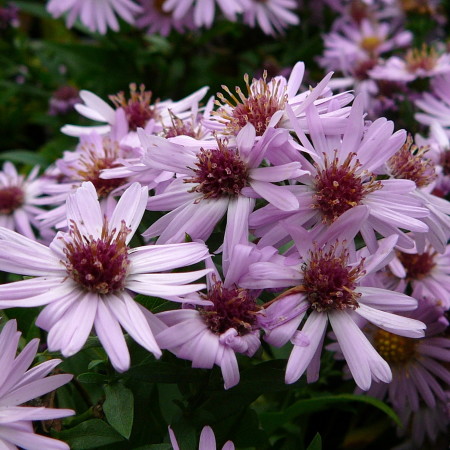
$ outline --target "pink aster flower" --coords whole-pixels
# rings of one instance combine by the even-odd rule
[[[236,138],[236,146],[226,139],[200,142],[189,138],[182,139],[187,145],[177,144],[158,137],[140,133],[142,143],[147,152],[144,163],[153,168],[171,170],[179,175],[164,192],[149,199],[147,209],[157,211],[172,211],[153,224],[143,235],[149,238],[159,236],[158,243],[183,242],[186,233],[194,239],[207,240],[216,225],[228,212],[227,227],[225,233],[226,247],[230,248],[244,237],[247,241],[247,218],[253,207],[255,198],[261,197],[283,210],[295,209],[297,203],[292,194],[284,187],[272,183],[297,177],[305,173],[300,167],[300,163],[295,162],[269,167],[260,167],[270,145],[284,145],[289,137],[287,130],[270,128],[258,141],[255,128],[249,123],[241,130]]]
[[[189,10],[182,18],[175,19],[170,12],[166,12],[164,9],[164,5],[165,1],[157,0],[139,0],[142,10],[136,21],[136,25],[140,28],[145,28],[148,34],[153,34],[158,33],[164,36],[168,36],[173,29],[180,33],[196,28],[194,24],[193,15],[193,11]]]
[[[121,177],[105,179],[101,177],[103,170],[120,167],[119,157],[126,153],[121,148],[117,140],[108,136],[102,136],[95,133],[80,136],[80,141],[74,151],[65,151],[63,157],[55,162],[58,173],[47,181],[44,191],[46,195],[38,200],[41,205],[53,205],[53,209],[43,212],[37,217],[41,226],[61,228],[67,227],[66,202],[67,197],[84,182],[91,182],[95,188],[104,214],[109,217],[116,204],[115,197],[124,191],[131,183],[127,178]]]
[[[262,2],[259,0],[245,0],[245,7],[243,15],[243,21],[252,27],[259,26],[265,34],[274,35],[281,33],[289,26],[297,25],[300,22],[298,17],[293,11],[299,6],[295,0],[267,0]]]
[[[433,48],[428,49],[425,45],[420,49],[410,49],[403,59],[393,55],[382,64],[375,67],[369,71],[370,78],[403,82],[407,83],[419,78],[436,77],[434,76],[445,74],[450,72],[450,54],[446,53],[439,55],[437,51]]]
[[[115,31],[119,31],[119,24],[116,17],[116,14],[128,23],[133,24],[135,14],[142,10],[137,4],[130,0],[50,0],[47,4],[47,10],[55,19],[67,13],[66,23],[67,27],[71,28],[78,17],[90,31],[105,34],[109,28]]]
[[[397,315],[391,312],[410,310],[417,306],[417,301],[411,297],[396,292],[378,288],[362,286],[361,281],[367,276],[385,266],[393,256],[392,250],[398,238],[394,235],[383,240],[374,254],[366,258],[354,249],[353,239],[358,231],[358,223],[368,216],[368,207],[360,206],[346,212],[325,231],[319,234],[285,224],[294,240],[298,256],[297,262],[293,265],[292,256],[284,262],[259,262],[250,265],[248,275],[241,278],[241,285],[248,288],[276,288],[294,286],[279,296],[266,308],[266,319],[260,322],[269,332],[269,344],[273,338],[276,344],[281,345],[291,339],[294,346],[288,361],[285,378],[287,383],[296,382],[307,369],[309,382],[317,380],[319,373],[321,352],[328,322],[332,327],[356,384],[365,391],[370,387],[372,378],[386,382],[392,380],[390,367],[375,350],[356,323],[362,317],[382,329],[397,335],[415,338],[423,336],[424,323]],[[308,316],[300,331],[296,330],[308,311]]]
[[[116,135],[124,136],[125,143],[132,146],[139,146],[139,141],[135,132],[139,128],[143,128],[149,132],[158,132],[163,130],[165,124],[170,123],[171,114],[183,118],[192,116],[191,109],[198,107],[199,102],[207,92],[208,88],[204,87],[183,99],[178,101],[167,100],[161,101],[152,101],[153,95],[151,91],[146,91],[143,83],[138,87],[135,83],[131,83],[129,99],[123,91],[109,97],[115,108],[93,93],[85,90],[80,91],[80,96],[84,103],[75,105],[75,109],[82,115],[90,119],[107,124],[88,126],[65,125],[61,131],[69,136],[79,136],[90,133],[93,131],[101,135],[109,133]]]
[[[49,101],[49,115],[62,115],[66,114],[74,109],[74,105],[80,102],[80,99],[78,90],[72,86],[64,85],[59,88],[53,92],[52,96]]]
[[[404,414],[408,411],[417,411],[422,401],[430,408],[434,408],[439,403],[445,403],[448,399],[444,388],[450,384],[450,373],[445,365],[450,361],[450,340],[443,335],[448,325],[448,321],[444,315],[444,309],[428,299],[424,298],[419,301],[417,309],[404,315],[421,321],[427,325],[426,333],[423,338],[417,339],[395,335],[385,330],[375,329],[371,326],[366,324],[361,324],[363,331],[377,351],[389,364],[392,370],[393,376],[390,384],[380,383],[374,383],[367,394],[381,399],[387,397],[397,412]]]
[[[420,253],[416,248],[412,249],[402,249],[397,250],[395,259],[392,264],[399,264],[403,267],[405,275],[405,281],[409,283],[412,289],[412,295],[418,298],[425,297],[432,299],[446,309],[450,309],[450,245],[447,245],[443,254],[439,253],[434,249],[428,243]],[[397,267],[396,273],[399,274]]]
[[[172,14],[175,20],[180,20],[184,18],[186,14],[193,13],[195,26],[199,27],[204,26],[211,27],[214,20],[216,4],[219,6],[222,12],[229,21],[236,21],[236,14],[242,12],[243,8],[240,0],[165,0],[163,7],[163,10]]]
[[[406,138],[404,130],[393,133],[393,123],[382,117],[365,128],[362,97],[358,97],[355,101],[347,122],[347,127],[342,134],[338,136],[325,133],[314,105],[309,107],[306,114],[310,131],[311,143],[302,131],[291,111],[292,123],[305,152],[312,164],[299,153],[298,159],[310,173],[299,178],[300,184],[285,187],[298,199],[299,208],[282,211],[269,204],[250,215],[249,225],[261,239],[260,245],[274,245],[286,238],[286,230],[278,222],[283,220],[294,226],[311,226],[323,229],[330,225],[345,212],[359,205],[366,205],[370,213],[360,225],[360,231],[371,252],[376,248],[376,232],[386,237],[395,234],[399,236],[399,244],[405,247],[413,247],[413,240],[405,234],[403,230],[411,230],[419,232],[428,232],[428,226],[420,219],[429,215],[429,211],[422,207],[422,201],[413,195],[416,188],[414,181],[399,179],[377,179],[375,172],[384,167],[386,161],[400,149]]]
[[[377,59],[382,54],[397,48],[409,45],[412,39],[412,33],[404,30],[395,33],[391,24],[387,22],[376,22],[365,19],[358,24],[351,22],[343,24],[336,30],[324,36],[324,42],[325,48],[323,56],[319,59],[321,66],[329,70],[339,70],[346,73],[352,70],[356,62],[360,61]]]
[[[216,450],[216,441],[214,433],[211,427],[205,426],[202,430],[200,437],[199,445],[198,450]],[[173,450],[180,450],[176,437],[171,427],[168,427],[170,440]],[[227,441],[222,448],[222,450],[234,450],[235,448],[234,444],[230,441]]]
[[[250,81],[248,74],[244,76],[245,86],[245,93],[239,86],[235,88],[236,95],[225,85],[223,88],[230,99],[226,98],[222,93],[218,93],[215,103],[219,108],[212,112],[210,118],[205,117],[204,123],[206,127],[223,134],[236,136],[247,123],[251,123],[256,130],[257,136],[262,136],[268,128],[274,127],[291,129],[291,125],[285,110],[287,105],[291,106],[302,130],[308,130],[305,118],[305,111],[309,105],[315,104],[317,108],[324,127],[338,133],[345,126],[344,119],[348,115],[349,109],[345,107],[353,98],[353,94],[345,93],[333,95],[328,86],[332,73],[327,74],[313,89],[300,90],[305,70],[304,62],[297,62],[294,66],[288,79],[280,75],[268,80],[266,71],[261,78]],[[330,112],[328,107],[331,102],[336,107]]]
[[[29,369],[36,355],[39,339],[33,339],[25,346],[20,354],[16,356],[17,349],[21,333],[17,331],[17,325],[15,320],[10,320],[4,325],[0,334],[0,365],[2,369],[0,377],[0,446],[5,449],[12,450],[19,448],[28,449],[69,450],[69,446],[63,442],[47,437],[35,434],[32,422],[34,420],[46,420],[62,418],[75,413],[69,409],[58,409],[45,407],[19,406],[23,404],[57,389],[71,380],[73,376],[69,374],[61,374],[45,377],[62,361],[58,359],[48,360]]]
[[[31,239],[37,239],[33,227],[37,227],[38,222],[35,217],[45,211],[37,207],[40,203],[38,197],[42,195],[45,184],[44,180],[38,178],[39,167],[36,166],[27,177],[19,174],[13,164],[9,162],[5,162],[2,171],[0,171],[0,226],[16,231]]]
[[[135,183],[124,193],[110,217],[106,219],[102,214],[93,183],[85,183],[67,199],[67,220],[70,225],[68,232],[59,232],[48,248],[4,228],[0,228],[0,268],[9,272],[35,277],[0,286],[0,308],[47,305],[38,316],[36,324],[48,332],[47,340],[50,351],[60,350],[64,356],[71,356],[81,349],[93,328],[117,371],[128,370],[130,359],[121,326],[140,344],[158,358],[161,353],[142,311],[132,296],[134,292],[175,301],[184,301],[179,297],[202,288],[204,284],[187,284],[205,275],[206,270],[178,273],[166,273],[170,270],[199,262],[207,256],[208,251],[204,244],[192,243],[167,246],[145,246],[131,249],[128,245],[142,218],[148,196],[147,189]]]
[[[222,281],[218,272],[210,260],[206,261],[208,266],[214,271],[207,275],[207,294],[190,294],[185,297],[187,303],[191,298],[193,304],[199,304],[202,298],[210,303],[200,306],[163,312],[156,315],[168,328],[158,333],[156,337],[158,344],[163,348],[168,349],[180,358],[192,361],[192,367],[210,369],[215,365],[220,367],[223,375],[225,390],[238,384],[240,377],[236,353],[241,353],[252,357],[260,346],[260,329],[257,319],[259,307],[255,301],[259,290],[249,290],[241,288],[239,284],[240,277],[246,272],[249,264],[256,261],[260,256],[259,252],[252,252],[252,247],[244,245],[238,245],[234,250],[230,263],[225,270],[225,277]]]
[[[416,105],[424,112],[420,112],[415,115],[416,120],[425,125],[431,126],[433,122],[436,122],[443,127],[448,137],[450,137],[450,74],[447,74],[436,77],[431,80],[431,92],[425,92],[421,98],[415,101]]]

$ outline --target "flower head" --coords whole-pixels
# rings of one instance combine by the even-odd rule
[[[192,243],[173,245],[130,248],[129,243],[143,215],[148,195],[147,190],[135,182],[123,195],[108,220],[102,214],[93,183],[85,183],[68,197],[66,209],[69,231],[58,233],[49,248],[31,241],[5,229],[0,229],[0,247],[4,256],[0,258],[0,266],[10,271],[37,277],[0,286],[0,308],[47,305],[38,316],[37,325],[48,331],[48,346],[51,351],[59,350],[66,356],[71,356],[81,349],[93,327],[110,358],[113,365],[118,371],[128,370],[130,361],[121,326],[139,343],[158,358],[161,353],[141,307],[132,298],[134,292],[182,302],[184,295],[203,288],[204,284],[187,284],[205,275],[208,271],[202,270],[194,272],[166,273],[169,270],[196,263],[207,257],[208,251],[204,244]],[[153,317],[153,325],[157,327],[159,321]]]
[[[73,379],[71,374],[60,374],[46,377],[62,360],[56,359],[46,361],[30,369],[29,368],[35,358],[39,342],[38,339],[31,340],[22,351],[20,355],[16,355],[17,348],[21,334],[17,329],[16,320],[10,320],[3,327],[0,333],[0,364],[2,368],[0,379],[0,443],[3,448],[12,449],[23,448],[27,449],[36,448],[60,450],[68,450],[69,446],[63,442],[47,437],[35,434],[32,425],[32,420],[45,420],[62,418],[75,413],[69,409],[55,409],[41,406],[37,407],[27,406],[26,403],[51,391],[55,390]]]

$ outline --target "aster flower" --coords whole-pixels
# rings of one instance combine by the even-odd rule
[[[445,388],[450,382],[450,373],[445,365],[450,359],[450,340],[442,335],[448,325],[448,321],[444,316],[444,309],[428,299],[424,298],[418,301],[418,309],[402,315],[422,321],[427,327],[424,338],[416,339],[395,335],[385,330],[375,329],[371,326],[364,323],[360,324],[365,334],[382,357],[389,363],[393,374],[391,384],[379,383],[374,383],[367,394],[382,399],[387,396],[394,409],[402,415],[409,411],[418,411],[422,402],[430,408],[434,408],[439,403],[444,403],[448,400]]]
[[[209,28],[211,27],[214,20],[216,2],[223,13],[228,20],[232,21],[236,21],[236,14],[244,11],[240,0],[165,0],[163,7],[163,10],[172,14],[175,20],[180,20],[184,18],[186,14],[193,12],[194,22],[197,27],[205,26]]]
[[[62,86],[53,92],[52,96],[49,101],[49,115],[63,115],[69,112],[74,109],[74,105],[80,102],[80,99],[78,89],[71,86]]]
[[[291,128],[285,109],[286,105],[290,105],[302,128],[307,130],[304,112],[308,106],[313,103],[317,106],[324,127],[330,128],[335,133],[343,127],[342,119],[348,115],[348,108],[343,107],[354,98],[350,93],[344,93],[333,96],[328,87],[332,73],[328,74],[314,89],[306,90],[299,93],[304,74],[305,66],[303,62],[297,62],[293,68],[288,79],[282,76],[277,76],[267,82],[267,73],[264,71],[262,78],[250,80],[247,73],[244,77],[246,92],[242,91],[240,87],[235,88],[236,95],[232,93],[228,87],[222,86],[230,100],[221,93],[216,94],[218,99],[215,103],[218,109],[212,112],[210,120],[206,116],[203,124],[213,130],[228,135],[236,135],[249,122],[255,127],[257,135],[261,136],[269,128],[274,127]],[[328,106],[331,101],[337,107],[332,112],[328,112]]]
[[[412,194],[417,187],[412,180],[388,179],[378,180],[374,172],[384,167],[386,161],[399,150],[406,137],[403,130],[393,133],[393,123],[381,118],[370,124],[366,129],[364,125],[363,99],[359,96],[355,101],[347,122],[347,127],[341,136],[325,134],[314,105],[308,108],[306,116],[310,130],[311,143],[307,138],[290,110],[291,121],[305,152],[309,155],[312,164],[299,153],[298,159],[310,173],[299,178],[302,184],[288,186],[289,191],[298,199],[299,208],[282,211],[268,205],[256,211],[250,216],[249,225],[261,239],[260,245],[274,245],[286,238],[286,229],[277,223],[281,220],[299,226],[306,225],[324,229],[332,223],[345,212],[359,205],[367,205],[369,213],[365,221],[360,223],[360,231],[369,249],[374,252],[376,245],[376,232],[383,236],[398,235],[400,245],[411,248],[415,244],[402,230],[411,230],[419,232],[428,232],[428,226],[420,219],[429,215],[429,211],[422,207],[422,202]]]
[[[429,216],[421,219],[430,228],[427,232],[414,234],[419,253],[423,251],[426,239],[439,253],[444,253],[448,239],[450,238],[450,203],[433,195],[435,183],[438,176],[436,164],[428,157],[430,146],[418,146],[414,144],[411,136],[408,137],[404,145],[387,162],[387,169],[391,176],[401,179],[408,179],[415,182],[417,188],[413,193],[423,204],[430,212]]]
[[[38,223],[36,216],[44,212],[38,205],[40,204],[38,197],[42,195],[45,184],[44,180],[38,178],[39,167],[36,166],[27,177],[19,175],[14,165],[10,162],[5,162],[2,171],[0,171],[0,226],[16,231],[31,239],[36,239],[35,231],[33,229]]]
[[[435,449],[436,448],[444,448],[448,445],[448,429],[450,422],[450,411],[448,399],[444,402],[438,402],[432,409],[423,403],[417,411],[405,411],[399,414],[403,427],[398,430],[398,435],[410,437],[403,444],[396,446],[394,450],[421,450],[425,448]],[[443,446],[440,447],[439,440],[440,436],[444,437],[442,441]]]
[[[151,168],[172,170],[179,175],[163,192],[150,198],[146,209],[158,211],[172,210],[156,222],[142,234],[148,238],[159,236],[157,243],[183,242],[186,233],[193,239],[207,240],[217,223],[227,214],[227,223],[224,235],[223,252],[223,264],[227,265],[234,247],[238,243],[246,243],[248,234],[248,217],[254,206],[256,198],[263,198],[284,211],[297,207],[297,201],[285,187],[273,183],[297,177],[305,173],[298,162],[292,162],[271,167],[260,167],[267,151],[271,145],[283,145],[290,138],[287,130],[270,128],[258,142],[255,129],[251,124],[247,124],[236,137],[237,146],[232,146],[227,139],[218,139],[216,143],[205,141],[201,143],[194,141],[195,146],[177,145],[166,140],[140,133],[143,145],[147,151],[146,160]],[[190,142],[187,137],[183,142]]]
[[[293,11],[299,6],[295,0],[269,0],[262,2],[258,0],[246,0],[243,16],[244,23],[248,24],[252,27],[259,26],[265,34],[274,35],[281,33],[289,26],[297,25],[299,23],[299,19]]]
[[[388,22],[376,22],[364,19],[359,23],[351,22],[347,22],[338,27],[338,29],[324,36],[324,44],[325,48],[323,56],[319,58],[320,65],[328,70],[339,70],[346,73],[352,70],[356,62],[367,60],[376,60],[379,56],[396,48],[408,46],[412,40],[412,33],[405,30],[394,32],[392,24]]]
[[[185,297],[187,304],[199,304],[202,299],[206,301],[204,305],[163,312],[155,315],[168,327],[157,334],[156,339],[161,348],[168,349],[178,357],[192,361],[192,367],[210,369],[217,364],[221,369],[226,390],[238,384],[240,377],[236,353],[241,353],[252,357],[260,346],[260,330],[257,320],[257,315],[260,308],[257,304],[257,296],[260,290],[249,290],[241,288],[239,284],[240,277],[246,272],[249,264],[256,261],[261,257],[261,252],[252,252],[252,247],[245,245],[236,245],[229,265],[224,269],[225,277],[222,281],[218,272],[211,260],[207,260],[207,267],[213,270],[207,277],[207,293],[192,293]]]
[[[392,262],[394,264],[399,262],[404,269],[405,273],[405,281],[409,282],[413,291],[412,295],[419,298],[425,296],[432,299],[446,309],[450,309],[450,245],[447,245],[443,254],[439,253],[434,249],[428,243],[420,253],[415,249],[401,249],[397,250],[396,255],[397,259]]]
[[[48,248],[4,228],[0,228],[0,268],[9,272],[36,277],[0,286],[0,308],[40,306],[47,305],[38,316],[36,324],[48,332],[47,342],[50,351],[60,350],[65,357],[71,356],[80,350],[94,327],[97,335],[117,371],[126,371],[131,361],[120,325],[140,344],[158,358],[161,353],[142,311],[132,298],[133,292],[159,297],[174,301],[184,301],[179,297],[202,288],[204,284],[187,284],[205,275],[206,270],[178,273],[165,273],[170,270],[199,262],[207,256],[208,250],[203,244],[191,243],[168,246],[139,247],[131,249],[128,245],[143,215],[148,195],[147,190],[136,183],[129,187],[119,201],[109,219],[103,218],[94,185],[88,181],[67,198],[67,220],[70,225],[68,233],[59,232]]]
[[[109,28],[115,31],[119,31],[119,24],[116,17],[116,14],[128,23],[133,24],[135,14],[142,10],[137,4],[130,0],[50,0],[47,4],[47,10],[55,19],[67,13],[66,22],[67,27],[71,28],[78,17],[81,21],[90,31],[105,34]]]
[[[370,78],[395,81],[408,83],[418,78],[432,77],[450,72],[450,54],[444,53],[440,55],[434,48],[428,48],[424,45],[421,49],[410,49],[406,54],[404,59],[394,56],[389,58],[381,65],[375,67],[369,71]]]
[[[430,159],[435,164],[437,176],[437,180],[433,187],[433,193],[438,196],[445,197],[450,191],[450,137],[446,132],[445,128],[437,121],[433,121],[430,126],[429,131],[429,137],[425,138],[420,135],[416,135],[415,139],[418,145],[426,147],[429,149],[427,155]]]
[[[82,185],[83,182],[91,182],[94,186],[101,203],[103,213],[110,216],[116,204],[115,197],[121,193],[131,184],[128,179],[124,177],[110,178],[106,179],[101,177],[103,170],[120,167],[119,157],[124,154],[117,140],[108,136],[102,136],[95,133],[80,136],[80,141],[75,151],[66,151],[62,158],[58,159],[55,164],[58,171],[58,175],[48,179],[44,191],[46,195],[38,200],[39,204],[57,206],[50,210],[43,212],[37,217],[40,222],[40,226],[62,228],[68,226],[66,219],[66,200],[69,194]]]
[[[358,230],[358,223],[365,219],[369,212],[367,207],[360,206],[346,212],[325,231],[318,234],[284,223],[295,242],[298,258],[296,264],[292,264],[292,257],[284,262],[260,262],[249,265],[249,274],[241,279],[241,286],[249,288],[276,288],[294,286],[269,304],[266,311],[269,326],[269,342],[274,337],[276,344],[283,344],[290,338],[294,346],[288,361],[285,379],[287,383],[294,383],[308,368],[308,381],[317,381],[320,364],[320,356],[328,322],[334,331],[355,382],[361,389],[366,390],[370,387],[372,379],[390,382],[391,372],[389,366],[375,350],[356,324],[359,316],[364,318],[383,330],[402,336],[415,338],[423,336],[424,324],[416,320],[399,316],[391,312],[410,310],[417,306],[416,300],[403,294],[378,288],[362,286],[361,281],[367,276],[385,266],[393,256],[392,251],[398,236],[391,236],[380,243],[377,252],[366,258],[355,252],[353,240]],[[308,316],[300,331],[295,331],[307,312]],[[272,331],[279,326],[278,334]]]
[[[205,426],[202,430],[200,437],[199,445],[198,450],[216,450],[216,441],[214,433],[211,427]],[[169,425],[169,435],[171,443],[173,450],[180,450],[176,437],[171,427]],[[222,450],[234,450],[235,448],[234,444],[230,441],[227,441],[222,448]]]
[[[448,137],[450,137],[450,74],[435,77],[431,81],[431,92],[427,92],[423,93],[422,97],[416,100],[415,103],[423,112],[417,113],[415,116],[416,120],[425,125],[431,126],[433,122],[436,122],[443,127]]]
[[[195,29],[192,10],[187,11],[182,18],[176,19],[173,17],[171,13],[164,10],[165,1],[157,0],[138,0],[142,8],[142,12],[138,16],[136,22],[136,26],[140,28],[145,28],[148,34],[153,34],[158,33],[164,36],[168,36],[173,29],[179,33],[183,33],[187,30]]]
[[[90,119],[107,123],[103,125],[97,125],[89,127],[70,125],[65,125],[61,131],[69,136],[80,136],[84,134],[88,134],[93,131],[102,135],[120,129],[120,135],[126,135],[128,145],[138,146],[139,142],[135,133],[138,128],[143,128],[150,132],[162,131],[164,123],[170,122],[170,115],[174,114],[183,118],[191,116],[191,109],[198,106],[198,102],[204,97],[208,88],[204,87],[185,98],[176,102],[169,100],[152,102],[153,95],[151,91],[146,91],[142,83],[139,87],[134,83],[130,83],[130,98],[126,98],[124,91],[109,97],[116,108],[115,109],[95,94],[84,90],[80,91],[80,96],[84,103],[75,105],[75,109],[82,115]]]
[[[61,374],[45,377],[62,361],[58,359],[48,360],[29,369],[36,355],[39,339],[33,339],[25,346],[20,355],[16,355],[17,348],[21,334],[17,329],[16,320],[10,320],[4,325],[0,334],[0,364],[2,368],[0,379],[0,446],[5,449],[12,450],[19,448],[28,449],[69,450],[69,446],[63,442],[47,437],[35,434],[32,422],[34,420],[42,420],[57,419],[75,414],[71,409],[59,409],[44,407],[20,406],[29,401],[55,390],[73,379],[71,374]]]

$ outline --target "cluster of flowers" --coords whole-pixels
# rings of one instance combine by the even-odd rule
[[[356,92],[364,96],[366,110],[373,119],[390,111],[396,111],[402,103],[414,101],[422,90],[427,90],[427,82],[450,74],[450,55],[446,46],[439,41],[443,36],[443,27],[438,25],[445,24],[445,16],[439,14],[438,6],[430,2],[395,2],[385,1],[369,2],[355,1],[347,4],[337,3],[332,6],[341,14],[333,24],[332,30],[323,36],[325,49],[323,55],[318,58],[319,64],[325,69],[339,72],[343,77],[333,80],[332,87],[339,89],[354,88]],[[414,12],[431,16],[437,25],[432,37],[435,41],[428,44],[421,42],[419,47],[414,47],[413,33],[404,29],[407,14]]]
[[[55,18],[67,13],[66,24],[70,28],[78,18],[91,31],[105,34],[108,29],[119,31],[119,24],[116,15],[125,21],[152,34],[157,33],[164,35],[168,35],[172,29],[180,33],[204,27],[209,28],[213,25],[218,8],[225,19],[234,22],[241,18],[244,23],[252,27],[259,27],[265,33],[271,35],[283,32],[286,27],[298,24],[299,20],[294,11],[298,6],[298,0],[152,0],[48,0],[47,9]]]
[[[450,307],[450,204],[433,189],[445,185],[445,168],[402,130],[394,131],[394,124],[384,118],[365,120],[364,97],[347,92],[336,94],[330,89],[331,73],[313,88],[301,89],[305,67],[301,61],[295,65],[288,80],[282,77],[252,79],[245,75],[245,89],[227,89],[201,104],[208,88],[202,88],[180,101],[154,101],[144,86],[131,85],[129,97],[123,92],[110,96],[112,105],[90,92],[81,90],[77,112],[102,124],[89,127],[66,125],[62,132],[80,138],[76,151],[68,151],[39,177],[37,168],[25,179],[7,162],[0,174],[0,270],[28,277],[0,286],[0,308],[44,306],[35,323],[47,333],[47,348],[68,357],[80,351],[93,329],[117,372],[129,370],[130,357],[122,329],[158,359],[164,348],[202,369],[220,366],[226,390],[239,383],[238,353],[253,357],[264,340],[275,347],[293,343],[285,374],[285,383],[294,383],[305,374],[309,383],[318,380],[324,342],[337,359],[344,358],[359,389],[388,400],[404,420],[405,428],[425,415],[436,415],[414,440],[421,445],[425,438],[432,440],[449,423],[448,398],[450,348],[445,313]],[[135,294],[166,299],[172,308],[154,315],[134,299]],[[157,217],[143,233],[146,245],[131,247],[132,235],[152,217]],[[449,142],[435,142],[435,151],[446,152]],[[435,123],[432,115],[422,114],[423,119]]]

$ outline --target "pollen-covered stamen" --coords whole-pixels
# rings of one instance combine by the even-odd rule
[[[149,120],[153,118],[158,120],[158,113],[157,115],[156,105],[151,105],[152,93],[151,91],[145,91],[145,85],[141,84],[139,87],[139,93],[137,90],[137,85],[134,83],[130,83],[130,97],[127,101],[124,92],[120,92],[116,95],[108,96],[117,108],[123,108],[125,112],[129,127],[131,131],[135,131],[139,128],[145,128]]]
[[[399,4],[402,9],[407,13],[414,13],[422,15],[432,15],[436,13],[436,8],[432,1],[426,0],[400,0]]]
[[[349,265],[349,252],[345,249],[339,248],[338,242],[327,250],[317,249],[310,251],[310,255],[309,262],[302,267],[303,275],[303,283],[301,287],[312,307],[318,312],[322,312],[330,310],[336,310],[355,309],[359,306],[358,299],[362,294],[355,292],[358,280],[364,273],[363,267],[364,259],[356,266]]]
[[[72,222],[69,229],[70,239],[66,241],[64,250],[67,260],[62,262],[66,268],[68,276],[87,290],[100,294],[107,294],[123,290],[129,264],[128,255],[128,247],[125,240],[130,231],[123,221],[119,233],[114,229],[109,231],[107,222],[105,219],[100,238],[95,239],[91,236],[87,237],[81,234],[76,223]]]
[[[249,82],[249,77],[247,73],[244,77],[247,91],[247,97],[238,86],[235,89],[237,97],[233,94],[227,86],[221,86],[231,98],[231,100],[226,99],[222,93],[216,94],[220,101],[216,100],[215,103],[220,108],[213,112],[226,127],[225,133],[237,135],[242,128],[248,123],[251,123],[255,128],[257,136],[263,135],[273,115],[278,111],[283,110],[288,99],[286,92],[286,87],[281,87],[281,81],[273,79],[267,83],[267,71],[264,71],[263,79],[253,79],[251,85]]]
[[[182,135],[185,136],[189,136],[198,139],[199,137],[199,130],[196,130],[193,124],[193,120],[191,123],[185,122],[179,118],[170,111],[169,110],[170,117],[172,124],[170,127],[164,127],[164,138],[170,138]]]
[[[435,180],[437,176],[434,163],[430,160],[424,157],[430,147],[418,147],[413,142],[412,136],[408,134],[408,138],[402,148],[388,160],[387,164],[392,174],[395,178],[406,179],[414,181],[419,188],[425,187]]]
[[[376,54],[376,50],[378,49],[383,42],[384,41],[377,36],[365,36],[360,42],[360,47],[365,51],[372,55]]]
[[[405,57],[406,65],[408,72],[414,73],[420,69],[426,71],[430,71],[434,69],[437,63],[439,55],[435,48],[429,47],[424,43],[421,49],[416,48],[408,50]]]
[[[250,332],[255,328],[256,316],[260,308],[256,303],[255,298],[245,289],[234,287],[226,289],[220,281],[216,281],[209,290],[205,298],[214,304],[211,306],[205,306],[200,309],[200,313],[206,323],[213,333],[217,334],[221,334],[232,328],[236,329],[240,336],[244,335]]]
[[[406,271],[407,279],[410,280],[420,280],[428,276],[436,264],[435,259],[437,252],[433,251],[428,252],[426,251],[420,254],[410,254],[397,251],[397,255],[399,259]]]
[[[419,340],[396,335],[381,329],[378,329],[374,336],[374,346],[377,351],[384,360],[391,364],[404,364],[414,359],[416,352],[416,348]]]
[[[243,188],[247,185],[248,177],[248,170],[246,164],[241,160],[237,151],[229,148],[227,140],[223,140],[217,139],[218,149],[201,149],[197,156],[199,160],[195,163],[197,167],[193,169],[195,173],[194,177],[183,180],[188,183],[198,183],[191,191],[201,193],[203,199],[213,198],[217,198],[225,196],[237,196]]]
[[[98,151],[93,147],[85,147],[78,162],[80,167],[77,171],[76,177],[80,180],[92,182],[97,192],[98,198],[104,198],[112,191],[128,181],[124,178],[120,178],[104,179],[100,177],[102,170],[118,167],[117,159],[119,154],[119,147],[118,143],[107,138],[103,138],[103,155],[100,156]]]
[[[361,166],[358,160],[353,161],[356,153],[349,153],[344,162],[340,163],[337,156],[336,150],[334,157],[330,163],[325,156],[325,166],[323,170],[318,168],[318,173],[315,178],[315,193],[313,197],[314,202],[312,207],[318,209],[322,214],[322,221],[327,224],[331,224],[346,211],[360,204],[367,194],[382,188],[381,182],[375,180],[375,176],[364,170],[360,170]]]
[[[8,187],[0,188],[0,214],[11,214],[15,210],[23,205],[24,199],[24,192],[20,187],[16,186],[10,186]]]

